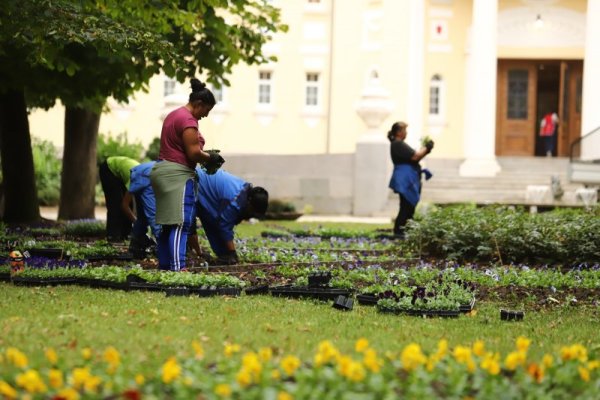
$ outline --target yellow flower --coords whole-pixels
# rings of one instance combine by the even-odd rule
[[[192,340],[192,345],[196,359],[202,359],[204,356],[204,350],[200,342],[196,340],[194,340],[193,342]]]
[[[484,355],[483,359],[480,364],[482,369],[486,370],[489,374],[494,375],[498,375],[500,371],[500,366],[499,361],[500,355],[497,353],[493,353],[489,352]]]
[[[74,389],[78,390],[82,388],[87,380],[90,379],[91,375],[88,367],[84,367],[86,368],[75,368],[72,373],[71,378]]]
[[[352,381],[357,382],[364,380],[366,373],[361,363],[353,361],[348,365],[347,378]]]
[[[19,368],[23,368],[27,367],[28,364],[28,360],[26,355],[17,349],[13,347],[9,347],[6,351],[6,354],[7,360],[15,366]]]
[[[18,374],[16,378],[16,382],[17,386],[24,388],[27,392],[32,393],[46,393],[47,389],[39,374],[36,370],[29,370],[24,373]]]
[[[436,353],[436,357],[439,361],[440,360],[448,353],[448,341],[445,339],[441,339],[438,343],[438,348]]]
[[[141,374],[137,373],[135,377],[135,381],[138,386],[142,386],[145,382],[145,377]]]
[[[105,351],[103,355],[103,357],[104,361],[108,363],[111,367],[116,368],[120,363],[120,355],[119,353],[114,347],[110,346]]]
[[[423,354],[419,345],[415,343],[411,343],[402,350],[400,358],[401,358],[402,366],[405,370],[410,371],[416,369],[420,365],[424,365],[427,361],[427,359],[424,354]]]
[[[590,372],[587,368],[580,366],[578,368],[579,374],[582,380],[586,382],[589,382],[590,378]]]
[[[55,397],[66,400],[78,400],[80,397],[79,393],[74,389],[72,388],[65,388],[57,393]]]
[[[290,394],[286,392],[279,392],[277,398],[277,400],[293,400],[293,396]]]
[[[582,362],[587,361],[587,351],[585,347],[579,344],[574,344],[574,345],[563,347],[561,349],[561,358],[566,361],[571,360],[578,360]]]
[[[102,381],[100,377],[92,375],[91,375],[85,380],[84,385],[84,391],[92,393],[96,393],[99,385],[100,385]]]
[[[595,369],[600,368],[600,361],[598,360],[594,360],[589,362],[588,363],[587,367],[590,371]]]
[[[238,373],[236,376],[236,380],[240,386],[244,387],[244,388],[252,384],[252,377],[251,372],[244,368],[242,368]]]
[[[553,363],[553,359],[552,355],[547,354],[543,356],[542,360],[542,364],[545,368],[549,368],[552,367]]]
[[[315,365],[318,367],[325,364],[329,363],[339,357],[339,351],[332,345],[330,341],[323,341],[319,343],[317,355],[316,353],[315,358]]]
[[[300,367],[301,362],[300,361],[297,357],[291,355],[287,355],[281,362],[281,367],[285,372],[288,376],[290,376],[294,374],[296,370]]]
[[[45,350],[45,355],[48,361],[53,365],[57,364],[58,358],[56,351],[53,348],[49,348]]]
[[[183,383],[184,385],[189,387],[192,386],[193,382],[193,379],[189,376],[185,376],[183,379]]]
[[[369,346],[369,344],[368,340],[364,338],[361,338],[357,340],[355,344],[355,351],[361,353],[365,351]]]
[[[273,353],[271,348],[269,347],[264,347],[260,349],[258,354],[259,354],[260,359],[264,362],[271,360],[272,356]]]
[[[214,392],[217,395],[221,397],[230,397],[232,393],[232,391],[231,387],[227,384],[222,383],[224,384],[219,384],[215,387]]]
[[[516,340],[516,346],[519,351],[526,352],[530,346],[531,340],[525,337],[521,336],[519,336]]]
[[[279,370],[272,370],[271,375],[272,380],[278,381],[281,377],[281,374]]]
[[[524,365],[526,358],[526,353],[522,351],[515,351],[517,352],[512,352],[507,355],[505,359],[505,366],[510,370],[514,370],[520,365]]]
[[[527,369],[527,373],[539,384],[542,380],[544,376],[544,372],[543,367],[542,367],[535,363],[530,363]]]
[[[234,354],[239,352],[240,350],[240,346],[237,344],[233,344],[227,343],[225,344],[224,353],[226,357],[230,357]]]
[[[63,375],[61,370],[55,369],[50,369],[50,370],[48,374],[49,376],[49,383],[52,388],[57,389],[61,388],[63,385]]]
[[[460,345],[454,348],[453,354],[454,358],[460,363],[467,363],[468,360],[471,359],[471,351],[470,347],[460,346]]]
[[[17,397],[17,391],[10,385],[4,381],[0,381],[0,395],[1,395],[6,398],[11,399],[16,399]]]
[[[87,347],[83,349],[82,348],[81,354],[82,352],[82,357],[86,360],[90,360],[92,357],[93,353],[91,349]]]
[[[263,368],[261,363],[257,354],[253,352],[248,352],[243,356],[242,361],[242,366],[252,375],[252,379],[256,382],[260,382],[260,376]]]
[[[383,364],[383,360],[379,359],[375,350],[371,349],[367,349],[364,354],[363,362],[366,367],[371,371],[375,373],[376,373],[380,371]]]
[[[178,378],[181,374],[181,367],[179,366],[175,357],[171,357],[163,364],[162,371],[162,379],[164,383],[168,384]]]
[[[475,355],[479,357],[483,356],[485,353],[485,345],[483,341],[481,340],[476,340],[473,345],[472,350]]]

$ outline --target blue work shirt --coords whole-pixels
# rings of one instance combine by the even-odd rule
[[[242,221],[243,211],[247,204],[249,190],[252,186],[242,179],[223,170],[219,170],[214,174],[210,175],[200,168],[196,168],[199,181],[197,208],[197,213],[212,249],[218,257],[227,254],[226,242],[234,240],[234,227]]]
[[[138,209],[138,216],[133,228],[134,234],[145,234],[148,224],[157,239],[161,230],[160,225],[156,225],[156,201],[155,196],[150,179],[150,174],[155,161],[137,165],[130,170],[130,181],[129,192],[135,196],[136,201],[136,205]]]

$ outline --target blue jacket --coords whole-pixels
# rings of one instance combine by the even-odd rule
[[[417,167],[409,164],[396,164],[394,167],[393,174],[389,183],[389,187],[394,190],[395,193],[398,193],[405,197],[411,205],[416,206],[420,199],[421,184],[420,173]]]
[[[137,207],[142,209],[138,211],[138,218],[133,228],[135,232],[140,234],[147,229],[148,224],[157,239],[161,231],[160,226],[156,224],[156,201],[155,196],[150,179],[150,174],[155,161],[136,165],[130,171],[130,181],[129,192],[135,196]]]
[[[247,203],[248,192],[251,185],[242,179],[223,170],[218,170],[215,174],[209,175],[200,168],[195,168],[199,179],[197,202],[197,213],[212,249],[219,256],[227,253],[226,242],[233,240],[234,236],[234,227],[242,221],[243,211]]]

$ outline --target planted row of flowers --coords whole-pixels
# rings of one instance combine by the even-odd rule
[[[240,345],[226,343],[220,356],[212,360],[205,359],[203,344],[193,341],[187,357],[170,357],[153,373],[142,375],[135,365],[124,365],[118,350],[111,346],[100,352],[89,348],[82,349],[80,357],[64,357],[51,348],[45,349],[45,359],[38,356],[39,364],[30,363],[28,356],[13,346],[0,351],[0,395],[7,399],[26,398],[73,399],[86,398],[192,398],[215,399],[231,398],[288,400],[293,399],[336,398],[467,398],[538,399],[572,397],[586,399],[597,398],[600,388],[599,360],[590,358],[587,349],[579,344],[563,346],[558,353],[544,355],[538,359],[529,355],[530,340],[519,336],[513,351],[504,355],[487,348],[485,343],[479,340],[469,345],[458,345],[451,348],[446,340],[440,340],[436,349],[426,352],[418,343],[410,343],[398,353],[376,351],[365,338],[357,341],[353,352],[343,353],[329,341],[321,341],[312,358],[303,360],[292,354],[278,353],[271,348],[243,351]]]
[[[127,268],[116,266],[88,267],[84,266],[80,268],[26,268],[11,277],[14,284],[77,284],[94,287],[104,287],[122,289],[161,290],[183,287],[193,289],[200,288],[205,289],[206,294],[228,294],[239,295],[241,290],[245,286],[245,282],[234,276],[223,274],[185,273],[166,271],[153,271],[145,270],[138,266]]]

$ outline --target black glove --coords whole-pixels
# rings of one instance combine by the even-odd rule
[[[431,151],[434,146],[434,142],[435,141],[432,140],[428,141],[425,145],[426,149],[427,147],[428,152],[432,152]]]
[[[220,265],[232,265],[237,264],[240,262],[239,261],[236,250],[230,250],[225,254],[218,256],[217,261]]]
[[[208,174],[212,175],[213,174],[222,166],[225,161],[223,157],[219,154],[219,150],[208,150],[207,153],[209,153],[210,159],[204,164],[204,168]]]

